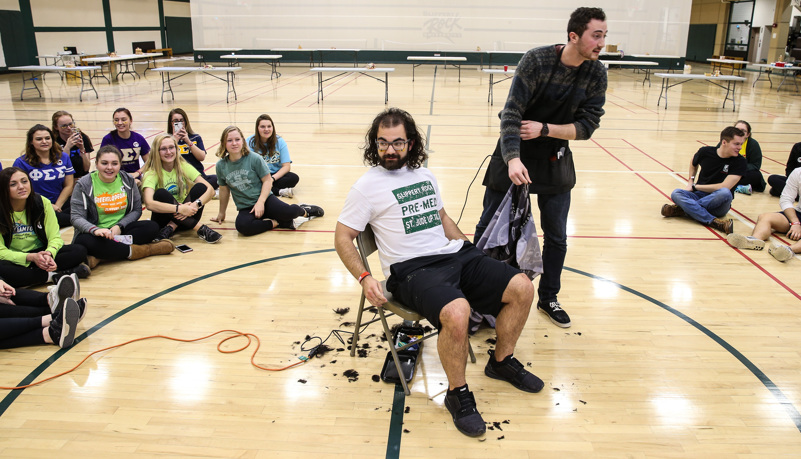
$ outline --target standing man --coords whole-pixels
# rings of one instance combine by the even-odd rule
[[[540,228],[544,237],[542,254],[544,271],[540,279],[537,308],[548,316],[553,323],[564,328],[571,327],[570,319],[557,299],[561,286],[561,274],[567,250],[566,226],[571,197],[570,192],[576,181],[575,168],[568,140],[588,140],[600,124],[607,85],[606,69],[598,60],[605,43],[607,27],[605,14],[602,9],[581,7],[572,12],[567,28],[568,44],[541,47],[529,50],[519,62],[501,118],[501,134],[483,182],[486,187],[481,218],[476,227],[474,241],[478,242],[511,184],[529,184],[529,192],[536,195],[541,218]]]
[[[468,353],[468,326],[471,307],[479,312],[496,316],[497,343],[484,370],[488,377],[505,381],[525,392],[540,392],[544,383],[525,368],[513,355],[516,343],[527,320],[535,289],[527,276],[509,265],[484,254],[471,244],[444,210],[436,180],[431,171],[421,167],[426,158],[424,139],[410,114],[397,108],[390,108],[376,117],[365,138],[364,162],[372,166],[351,188],[336,227],[335,247],[344,265],[361,284],[366,298],[372,305],[379,307],[387,301],[381,283],[366,271],[353,241],[369,224],[374,232],[387,289],[405,305],[427,318],[439,331],[437,348],[449,385],[444,401],[458,430],[469,436],[480,436],[487,429],[465,380],[465,369]]]
[[[663,217],[688,216],[701,223],[727,234],[731,234],[733,230],[733,219],[723,219],[730,209],[734,194],[734,189],[742,176],[746,174],[748,164],[746,158],[739,154],[746,135],[741,129],[731,126],[724,129],[720,135],[720,143],[717,148],[711,146],[701,147],[693,157],[689,170],[689,179],[684,189],[676,189],[671,193],[671,198],[675,204],[664,204],[661,211]],[[697,174],[699,165],[702,171]]]

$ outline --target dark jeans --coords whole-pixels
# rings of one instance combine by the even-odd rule
[[[41,320],[41,317],[13,318],[4,318],[0,319],[0,349],[6,349],[34,345],[45,344],[43,336]]]
[[[540,230],[543,236],[543,247],[542,251],[543,267],[543,273],[540,277],[538,292],[539,301],[545,303],[557,301],[557,296],[561,288],[561,275],[567,250],[566,224],[571,200],[571,195],[569,191],[561,194],[537,194],[537,201],[540,212]],[[473,239],[477,243],[480,239],[504,197],[506,193],[493,190],[486,186],[483,204],[484,208]]]
[[[245,236],[250,236],[258,234],[274,229],[273,224],[270,219],[278,221],[279,227],[288,228],[292,228],[292,219],[305,215],[305,210],[297,205],[289,205],[279,199],[275,195],[271,194],[265,203],[264,209],[264,213],[260,219],[256,218],[255,214],[251,213],[252,207],[240,210],[237,216],[235,224],[237,231]]]
[[[88,233],[81,233],[76,238],[74,243],[84,246],[87,250],[88,254],[102,260],[123,260],[128,258],[130,254],[130,247],[126,244],[99,236],[95,236]],[[133,236],[133,243],[138,245],[150,243],[156,236],[159,230],[158,224],[151,220],[141,220],[132,223],[126,227],[122,233]]]
[[[10,298],[14,305],[4,304],[0,304],[0,318],[39,317],[51,314],[50,308],[47,301],[47,293],[21,288],[16,288],[16,294]]]
[[[278,195],[280,190],[286,188],[291,188],[297,185],[299,181],[299,176],[291,172],[288,172],[281,177],[273,182],[272,191],[273,194]]]
[[[784,188],[786,184],[787,177],[783,175],[769,175],[767,182],[771,186],[770,193],[773,196],[780,197]]]
[[[179,220],[174,218],[174,213],[160,213],[152,212],[151,219],[157,223],[160,229],[166,226],[170,222],[177,224],[177,231],[193,229],[201,219],[205,206],[200,208],[194,216]],[[192,187],[183,203],[188,203],[199,199],[207,190],[207,186],[201,183],[197,183]],[[153,199],[159,202],[176,205],[178,203],[172,194],[164,188],[155,190]]]
[[[8,261],[0,261],[0,277],[10,285],[16,288],[26,286],[43,284],[47,282],[49,273],[41,269],[33,262],[27,267]],[[65,244],[58,252],[54,259],[57,266],[57,270],[61,271],[73,268],[82,263],[86,262],[87,250],[83,247],[76,244]]]
[[[68,227],[71,226],[70,216],[71,208],[70,204],[71,204],[69,199],[67,199],[62,207],[62,211],[60,212],[56,211],[56,217],[60,228]]]

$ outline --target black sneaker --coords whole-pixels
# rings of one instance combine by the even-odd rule
[[[154,242],[166,239],[170,239],[173,235],[175,231],[170,225],[167,225],[161,229],[153,241]]]
[[[310,219],[324,216],[324,210],[320,207],[315,205],[307,204],[299,204],[299,206],[305,210],[307,215]]]
[[[61,348],[67,348],[73,345],[76,328],[80,315],[80,309],[77,303],[71,298],[67,298],[64,302],[63,306],[54,313],[48,331],[53,342]]]
[[[73,275],[63,275],[58,280],[55,286],[48,292],[47,301],[52,314],[54,314],[62,308],[65,300],[74,296],[79,289],[77,278]]]
[[[502,365],[492,365],[495,359],[494,354],[494,350],[489,350],[490,359],[485,367],[485,375],[491,378],[506,381],[522,391],[536,393],[540,391],[544,385],[543,381],[539,378],[526,370],[522,364],[517,359],[512,356],[508,357],[507,362]]]
[[[547,315],[553,323],[562,328],[568,328],[572,325],[568,315],[561,307],[560,303],[557,301],[552,301],[546,304],[541,301],[537,303],[537,309]]]
[[[473,395],[466,385],[453,391],[447,391],[445,398],[445,405],[451,414],[453,419],[454,424],[459,431],[464,434],[473,437],[480,436],[486,432],[486,426],[484,421],[477,409],[475,399]]]
[[[221,234],[213,230],[206,225],[202,225],[197,232],[197,236],[208,243],[215,243],[219,242],[222,238]]]
[[[76,304],[77,302],[79,309],[79,313],[80,311],[78,322],[80,323],[83,319],[85,315],[87,306],[88,303],[86,298],[81,298],[76,301]]]

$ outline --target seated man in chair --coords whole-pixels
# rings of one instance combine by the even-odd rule
[[[360,281],[366,299],[376,307],[387,302],[381,284],[366,271],[353,241],[369,223],[374,231],[384,275],[388,276],[387,288],[398,300],[425,317],[439,330],[438,352],[449,383],[445,403],[458,430],[471,437],[485,433],[485,424],[476,407],[476,402],[466,383],[465,370],[468,353],[468,324],[471,307],[479,312],[496,316],[497,345],[485,368],[485,374],[492,378],[507,381],[517,388],[527,392],[540,392],[544,383],[513,357],[514,348],[528,317],[534,294],[532,282],[517,269],[485,255],[471,244],[444,210],[435,178],[422,164],[426,158],[425,141],[410,114],[397,108],[391,108],[376,116],[365,138],[364,161],[372,167],[351,188],[336,227],[335,244],[337,252],[350,273]]]

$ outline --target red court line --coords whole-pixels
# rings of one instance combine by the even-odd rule
[[[599,144],[595,139],[589,139],[594,143],[600,148],[626,168],[631,171],[637,176],[647,183],[659,193],[663,195],[666,199],[670,199],[664,192],[649,181],[639,173],[636,172],[623,161],[615,156],[604,147]]]
[[[624,107],[621,105],[614,102],[610,101],[607,100],[607,102],[617,106],[618,107],[630,112],[631,113],[637,113],[629,109]]]
[[[303,79],[308,77],[309,71],[306,71],[296,76],[297,78],[292,79],[284,84],[280,84],[273,88],[271,88],[265,92],[256,92],[253,96],[241,99],[236,100],[234,104],[241,102],[247,101],[271,92],[274,92],[276,89],[291,85]],[[247,91],[242,95],[258,91],[260,91],[272,83],[268,83],[258,87]],[[221,101],[210,104],[211,105],[221,103]]]
[[[650,155],[646,153],[642,150],[633,144],[629,142],[625,139],[620,139],[629,145],[633,148],[641,153],[668,170],[672,172],[676,172],[669,167]]]
[[[316,90],[313,92],[308,94],[293,102],[285,107],[289,107],[301,101],[307,97],[308,97],[319,92],[320,91]],[[334,81],[325,86],[324,89],[330,87],[336,83],[337,83],[342,80],[347,78],[351,75],[346,75]]]
[[[356,77],[347,82],[343,84],[337,88],[330,91],[329,94],[334,93],[342,89],[349,84],[355,81],[363,76],[362,74],[359,74],[354,76]],[[315,105],[315,104],[319,104],[319,102],[315,102],[308,105],[307,107],[311,107]],[[342,79],[335,81],[338,82],[342,81]]]
[[[651,113],[658,114],[658,112],[640,105],[635,103],[616,95],[612,94],[607,94],[607,96],[616,97],[631,104],[635,106],[651,112]]]

